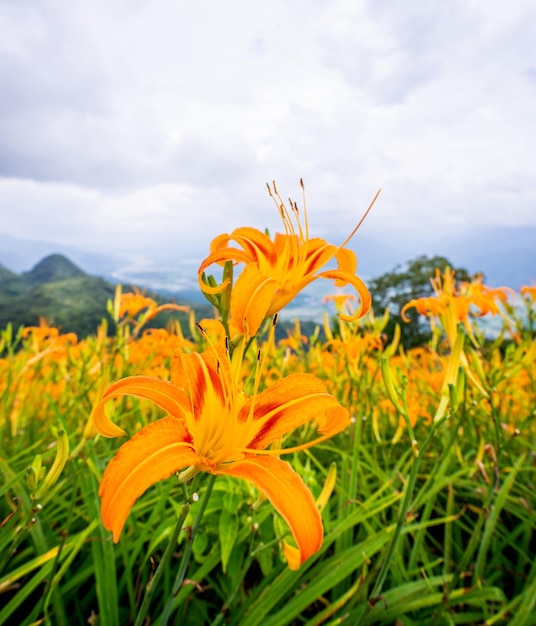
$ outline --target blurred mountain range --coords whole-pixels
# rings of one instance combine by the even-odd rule
[[[47,255],[29,271],[18,275],[0,264],[0,329],[12,323],[14,327],[38,325],[40,318],[44,318],[48,324],[61,328],[62,332],[73,332],[81,337],[93,334],[103,319],[107,318],[110,326],[114,325],[107,313],[107,302],[114,299],[116,285],[99,277],[89,275],[62,254]],[[172,313],[162,313],[151,322],[151,327],[163,327]],[[197,314],[205,316],[211,312],[211,306],[193,306]],[[160,304],[169,301],[161,295],[149,292],[147,294]],[[178,319],[187,323],[187,313],[177,312]],[[125,286],[124,291],[131,290],[131,286]],[[182,300],[181,304],[191,304]]]
[[[494,286],[506,285],[516,289],[525,284],[531,284],[536,281],[536,227],[482,227],[478,232],[472,231],[456,236],[436,233],[415,245],[406,245],[404,235],[395,241],[384,241],[358,232],[351,244],[359,259],[358,274],[366,280],[379,276],[421,255],[447,257],[456,267],[463,267],[473,274],[479,271],[484,273],[487,285]],[[14,272],[28,271],[44,257],[56,253],[62,254],[89,273],[113,282],[130,283],[151,289],[172,292],[183,291],[188,298],[204,300],[199,292],[196,279],[197,266],[206,255],[209,250],[200,250],[198,260],[178,259],[176,250],[124,255],[113,252],[93,252],[51,242],[26,240],[0,233],[0,264]],[[328,241],[341,241],[345,238],[335,232],[327,235]]]

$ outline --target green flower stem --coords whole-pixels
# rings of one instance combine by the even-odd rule
[[[419,467],[425,451],[431,442],[440,426],[448,419],[445,415],[434,423],[422,447],[414,459],[406,489],[405,495],[397,521],[393,537],[386,557],[383,563],[379,574],[373,589],[369,597],[369,608],[379,598],[393,559],[398,541],[409,510],[412,499]]]
[[[252,564],[259,553],[265,549],[269,549],[273,546],[278,545],[290,533],[286,532],[283,536],[279,536],[266,544],[262,543],[256,548],[254,548],[255,538],[253,533],[250,534],[250,538],[248,555],[243,564],[239,574],[236,578],[236,583],[219,612],[211,624],[211,626],[219,626],[224,619],[241,587],[246,576]]]
[[[176,525],[167,547],[153,577],[148,584],[143,601],[135,621],[135,626],[142,626],[155,590],[167,566],[171,556],[177,545],[179,535],[182,529],[190,508],[188,493],[184,485],[183,487],[185,494],[185,504],[182,505],[180,514]],[[193,487],[197,485],[199,476],[194,477]],[[192,488],[192,493],[194,492],[194,488]]]
[[[160,626],[167,626],[170,614],[173,607],[174,600],[180,589],[184,580],[193,547],[193,543],[206,508],[211,494],[216,477],[216,475],[210,474],[208,482],[204,493],[200,502],[199,509],[193,523],[191,530],[188,534],[188,539],[185,546],[180,565],[175,581],[172,588],[172,592],[164,609],[160,623]]]
[[[244,579],[255,558],[255,554],[250,553],[246,559],[243,565],[235,585],[220,611],[211,624],[211,626],[219,626],[225,618],[226,614],[238,592],[240,589]]]

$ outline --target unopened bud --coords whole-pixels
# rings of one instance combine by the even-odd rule
[[[46,470],[42,465],[42,458],[39,454],[35,456],[32,465],[26,468],[26,474],[27,482],[31,492],[34,493],[40,483],[43,479],[46,472]]]
[[[54,427],[53,431],[56,436],[57,440],[56,456],[50,469],[46,475],[42,484],[35,494],[35,499],[40,499],[48,489],[56,483],[60,476],[67,461],[69,454],[69,443],[67,434],[63,427],[57,430]]]
[[[320,494],[316,501],[317,506],[321,512],[325,508],[333,491],[335,485],[337,473],[336,465],[333,461],[330,466],[324,485]]]
[[[388,396],[390,400],[399,414],[404,414],[404,410],[400,402],[400,396],[397,387],[394,375],[392,372],[387,359],[383,357],[381,360],[381,367],[382,375]]]
[[[33,466],[28,466],[26,469],[26,478],[29,488],[32,493],[34,492],[37,486],[37,475]]]

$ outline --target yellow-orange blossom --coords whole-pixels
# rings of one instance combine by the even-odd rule
[[[230,234],[222,234],[212,241],[210,255],[203,261],[197,273],[201,289],[208,294],[217,294],[225,290],[229,282],[229,278],[217,287],[210,287],[203,279],[203,274],[208,267],[215,263],[221,264],[227,261],[246,264],[232,290],[231,305],[231,321],[237,332],[247,336],[255,336],[264,318],[274,315],[283,308],[310,283],[319,278],[334,280],[336,286],[352,285],[360,297],[360,305],[351,316],[340,315],[341,319],[352,322],[366,314],[371,305],[370,293],[356,273],[357,261],[355,253],[345,247],[376,200],[377,194],[359,224],[340,246],[333,245],[320,238],[309,239],[307,216],[304,208],[304,225],[300,220],[297,206],[293,202],[288,209],[280,198],[274,184],[274,193],[268,188],[278,207],[284,224],[285,234],[276,233],[273,241],[264,233],[254,228],[244,227],[236,229]],[[337,262],[337,269],[320,270],[333,260]],[[229,246],[231,241],[236,242],[241,248]]]
[[[326,389],[321,380],[310,374],[295,374],[280,380],[261,393],[257,393],[257,380],[252,396],[245,394],[234,379],[230,359],[224,345],[214,347],[200,354],[177,352],[172,362],[170,382],[143,376],[125,378],[112,385],[94,409],[92,416],[94,428],[105,437],[124,436],[124,431],[108,419],[103,406],[112,398],[129,395],[151,400],[166,412],[166,416],[144,427],[122,446],[105,470],[99,492],[102,499],[101,512],[104,526],[113,532],[114,542],[118,540],[133,503],[151,485],[186,467],[218,475],[227,475],[251,481],[272,503],[289,525],[298,547],[283,546],[290,567],[295,569],[321,547],[323,536],[321,517],[312,495],[300,477],[289,464],[276,457],[285,451],[266,450],[267,446],[292,430],[314,419],[322,440],[343,430],[349,422],[349,414]]]
[[[457,323],[462,322],[471,337],[473,333],[469,319],[469,314],[482,317],[490,313],[494,315],[502,313],[497,301],[504,303],[508,300],[508,294],[515,296],[514,291],[507,287],[490,288],[482,283],[483,276],[479,274],[470,282],[464,282],[456,283],[455,272],[448,266],[441,275],[440,269],[436,269],[436,277],[430,281],[435,293],[434,297],[425,297],[412,300],[405,304],[401,311],[402,320],[409,321],[405,313],[410,308],[414,307],[420,315],[426,315],[440,320],[451,346],[453,347],[457,333]]]

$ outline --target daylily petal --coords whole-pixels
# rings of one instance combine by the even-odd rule
[[[299,293],[308,285],[316,280],[317,276],[313,275],[307,275],[305,278],[290,284],[286,284],[284,288],[276,291],[270,307],[268,310],[267,315],[269,317],[280,311],[288,305],[296,296]]]
[[[165,311],[169,311],[190,312],[190,306],[179,305],[171,303],[167,303],[169,304],[164,304],[159,306],[155,306],[148,315],[147,321],[154,318],[160,313]]]
[[[302,273],[305,276],[309,276],[311,277],[335,256],[338,248],[332,244],[328,244],[324,239],[316,238],[306,241],[306,257]]]
[[[260,450],[265,448],[272,442],[298,427],[313,420],[317,422],[319,432],[324,435],[331,436],[343,430],[349,424],[349,412],[333,396],[328,393],[324,384],[321,380],[310,374],[294,374],[278,381],[260,394],[254,400],[253,419],[251,439],[247,447]],[[245,420],[251,408],[251,401],[244,408],[239,416],[238,420]]]
[[[263,321],[267,316],[270,305],[280,285],[277,281],[262,274],[256,263],[251,263],[245,267],[234,286],[231,307],[231,317],[235,325],[242,334],[256,335]]]
[[[363,281],[359,277],[354,274],[348,273],[338,270],[328,270],[318,274],[318,278],[334,279],[336,286],[344,286],[348,284],[352,285],[356,290],[360,298],[360,305],[352,315],[339,315],[340,319],[347,321],[355,321],[366,314],[370,309],[372,302],[371,294]]]
[[[102,497],[101,514],[104,526],[113,532],[113,540],[117,543],[127,517],[135,501],[153,484],[188,466],[201,462],[199,455],[193,450],[189,442],[190,437],[181,420],[168,416],[143,428],[120,448],[105,470],[98,493]]]
[[[286,541],[282,541],[282,545],[283,553],[287,562],[289,569],[293,570],[297,570],[301,564],[301,554],[300,549],[295,547],[291,545]]]
[[[227,248],[229,243],[232,238],[229,234],[224,233],[217,236],[211,241],[210,248],[210,255],[221,249]]]
[[[202,291],[209,294],[214,294],[221,293],[226,287],[229,282],[229,278],[221,284],[215,287],[211,287],[202,281],[202,276],[204,271],[212,264],[217,263],[223,264],[226,261],[234,261],[236,264],[242,262],[247,263],[251,261],[250,257],[244,251],[234,248],[224,248],[216,251],[208,256],[201,265],[198,270],[198,282]]]
[[[169,382],[146,376],[131,376],[123,379],[111,385],[93,410],[91,417],[94,428],[102,435],[108,437],[126,436],[125,431],[113,423],[107,416],[104,410],[104,406],[108,400],[117,397],[129,395],[145,399],[151,400],[169,414],[177,418],[182,418],[184,414],[190,407],[190,402],[185,392]]]
[[[173,354],[170,370],[171,380],[176,387],[184,390],[188,393],[190,411],[195,417],[199,417],[204,404],[204,397],[208,387],[210,386],[210,376],[206,371],[206,364],[201,355],[197,353],[184,354],[182,351],[178,351]]]
[[[242,227],[234,230],[230,238],[240,245],[250,257],[250,262],[253,262],[260,258],[265,258],[271,261],[276,261],[276,252],[274,244],[266,234],[252,227]]]
[[[355,274],[357,269],[357,258],[354,252],[346,248],[340,248],[335,255],[338,263],[338,270],[351,274]]]
[[[321,548],[323,537],[323,529],[321,517],[312,495],[301,478],[292,468],[290,464],[273,457],[258,457],[242,460],[220,469],[217,473],[241,478],[252,482],[270,501],[274,507],[285,520],[290,528],[298,547],[299,554],[295,553],[288,562],[290,569],[296,569]]]

